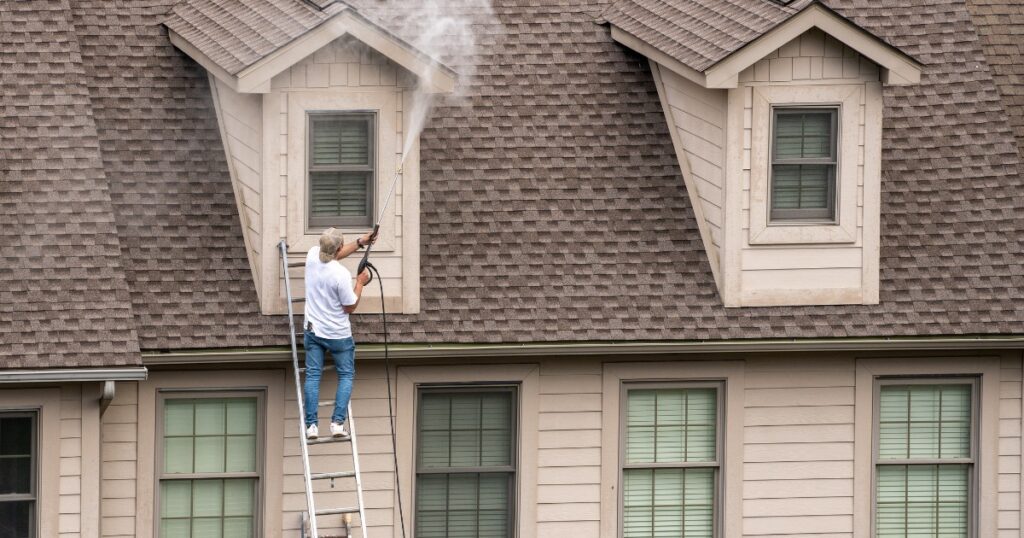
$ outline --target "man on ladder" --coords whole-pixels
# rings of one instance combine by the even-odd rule
[[[305,381],[303,389],[306,432],[307,439],[319,438],[318,423],[319,387],[324,361],[325,350],[331,352],[338,375],[338,383],[330,427],[331,437],[349,437],[349,429],[346,425],[346,415],[355,372],[355,348],[349,315],[356,310],[364,287],[370,280],[369,270],[365,269],[357,277],[353,287],[351,273],[338,261],[377,240],[374,233],[370,232],[345,245],[343,233],[335,228],[329,228],[320,236],[319,245],[309,249],[305,264],[305,304],[304,315]]]

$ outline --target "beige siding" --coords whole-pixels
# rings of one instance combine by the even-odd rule
[[[276,245],[283,238],[289,240],[291,262],[303,261],[307,249],[315,243],[317,235],[306,232],[301,208],[304,204],[304,161],[298,152],[304,137],[301,118],[290,117],[301,113],[300,100],[315,99],[320,103],[311,108],[322,110],[360,108],[359,99],[374,94],[390,103],[388,117],[378,117],[378,156],[376,213],[380,208],[401,160],[404,138],[403,111],[411,98],[415,77],[389,59],[350,37],[342,37],[272,78],[272,92],[264,96],[264,126],[272,131],[264,135],[264,146],[273,149],[263,163],[268,172],[264,180],[268,198],[265,202],[263,250],[275,254],[264,259],[262,266],[267,275],[262,284],[272,292],[263,301],[265,311],[284,312],[284,291]],[[391,312],[415,312],[418,307],[418,214],[409,216],[405,209],[410,201],[418,204],[418,190],[405,182],[405,178],[418,181],[418,146],[416,144],[403,168],[404,178],[389,204],[389,214],[382,223],[381,236],[375,251],[374,263],[382,275],[387,296],[387,310]],[[378,311],[380,302],[378,287],[372,286],[364,290],[363,312]],[[293,293],[302,295],[302,269],[291,270]],[[353,273],[358,260],[353,257],[344,262]],[[404,236],[413,232],[415,247]],[[352,234],[347,240],[354,240],[355,230],[345,230]],[[407,295],[415,288],[415,298]]]
[[[137,507],[136,490],[138,414],[137,403],[138,385],[134,383],[118,383],[115,398],[101,418],[102,460],[101,501],[102,535],[106,537],[132,537],[136,535],[136,511]]]
[[[738,214],[726,219],[739,229],[734,243],[740,251],[736,266],[726,262],[723,271],[729,274],[727,295],[742,305],[871,303],[877,301],[877,234],[864,211],[872,211],[873,187],[877,181],[872,172],[868,135],[876,125],[872,122],[879,72],[877,65],[815,28],[807,32],[740,73],[737,90],[737,114],[742,114],[742,135],[734,139],[743,146],[736,163],[740,168],[730,178],[741,186]],[[797,227],[771,227],[764,233],[764,194],[757,190],[752,175],[757,165],[751,157],[766,154],[768,143],[767,113],[758,114],[759,89],[789,87],[819,101],[814,89],[858,88],[855,104],[850,110],[844,105],[843,114],[856,116],[854,132],[841,132],[841,162],[856,163],[848,168],[840,166],[840,185],[852,180],[856,185],[847,192],[840,187],[839,217],[842,230],[815,230],[805,233]],[[846,234],[834,239],[821,239],[821,233]],[[787,234],[785,239],[765,239],[769,235]]]
[[[559,538],[571,536],[597,536],[600,524],[600,493],[602,382],[601,364],[596,361],[575,361],[570,362],[543,364],[540,373],[539,430],[537,462],[537,538]]]
[[[263,226],[261,217],[262,203],[262,178],[261,174],[262,158],[262,100],[260,95],[237,93],[217,78],[210,77],[211,84],[216,84],[214,93],[225,150],[251,265],[254,272],[255,282],[259,282],[260,255],[263,247],[261,237]]]
[[[633,379],[716,379],[714,364],[730,363],[736,383],[726,388],[738,392],[740,403],[726,418],[729,427],[738,427],[734,456],[727,455],[724,464],[739,473],[734,491],[742,493],[725,516],[736,524],[734,536],[864,538],[863,517],[854,506],[870,506],[870,495],[863,497],[864,482],[855,471],[871,447],[858,445],[861,411],[857,402],[871,384],[854,354],[833,353],[801,356],[707,357],[708,361],[670,360],[644,362],[640,367],[617,365]],[[506,368],[501,365],[398,367],[394,377],[416,379],[396,388],[401,462],[407,470],[413,448],[412,383],[484,381],[505,382],[516,379],[510,372],[537,371],[529,402],[525,401],[520,421],[535,434],[520,447],[520,477],[528,485],[521,495],[535,494],[535,502],[524,499],[536,511],[521,521],[521,537],[605,536],[615,525],[615,511],[602,508],[608,497],[617,499],[617,466],[604,457],[618,445],[602,441],[604,430],[618,424],[618,382],[609,383],[609,363],[625,358],[547,359]],[[153,515],[136,496],[138,491],[151,492],[153,476],[135,479],[155,441],[136,437],[153,429],[138,429],[138,396],[134,384],[121,383],[115,401],[103,417],[102,515],[104,536],[145,536]],[[982,516],[992,520],[1000,538],[1020,537],[1021,485],[1021,361],[1019,353],[998,359],[997,406],[982,407],[984,418],[998,424],[997,434],[981,440],[981,452],[992,451],[998,468],[990,466],[998,493],[982,501]],[[359,362],[353,402],[359,441],[371,536],[394,537],[396,530],[393,454],[389,432],[384,372],[382,364]],[[288,536],[296,533],[305,504],[298,437],[300,429],[291,377],[281,368],[279,377],[264,375],[261,380],[278,379],[284,396],[268,414],[279,416],[278,438],[267,440],[269,448],[279,443],[284,463],[264,479],[280,488],[280,511],[268,532]],[[75,536],[73,514],[83,499],[76,491],[74,473],[82,467],[76,442],[78,414],[73,404],[86,398],[73,388],[61,392],[61,510],[63,531]],[[973,357],[896,359],[915,368],[912,372],[971,373]],[[314,471],[348,470],[351,464],[346,444],[314,445],[312,455]],[[338,479],[333,490],[329,482],[316,483],[320,507],[352,505],[352,482]],[[336,377],[329,369],[323,380],[321,400],[332,400]],[[249,385],[256,382],[244,371],[225,372],[218,378]],[[414,488],[412,473],[403,470],[402,484],[407,494]],[[339,518],[324,518],[324,532],[338,531]],[[415,509],[410,498],[405,505],[407,526]],[[326,427],[331,408],[321,408],[321,424]],[[180,373],[177,386],[191,377],[210,374]],[[221,381],[203,380],[209,387],[224,385]],[[161,386],[158,377],[148,390]]]
[[[831,536],[852,536],[853,474],[854,362],[849,359],[818,360],[809,365],[782,359],[748,360],[746,374],[744,432],[744,536],[820,534]]]
[[[680,166],[684,168],[683,173],[690,174],[696,187],[704,218],[708,224],[712,244],[709,248],[717,249],[721,246],[724,180],[724,151],[727,104],[725,91],[704,88],[666,69],[660,69],[661,79],[669,109],[670,128],[675,130],[685,155],[680,156]]]

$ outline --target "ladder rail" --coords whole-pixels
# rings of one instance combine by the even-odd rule
[[[286,241],[282,239],[279,244],[280,255],[281,255],[290,329],[290,340],[296,392],[297,396],[299,436],[303,466],[306,498],[307,502],[308,522],[312,538],[319,538],[317,526],[308,447],[306,441],[305,414],[299,366],[294,314],[287,256],[287,246]],[[362,510],[361,501],[359,510]]]
[[[350,438],[357,497],[357,504],[359,511],[359,522],[362,538],[367,538],[366,526],[365,507],[363,496],[363,490],[361,478],[360,466],[355,421],[352,411],[351,402],[349,402],[348,409],[348,422],[350,430]]]

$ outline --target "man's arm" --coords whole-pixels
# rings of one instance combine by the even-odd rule
[[[343,305],[343,309],[347,314],[351,314],[357,309],[361,296],[364,287],[369,280],[369,269],[364,269],[364,271],[357,276],[355,285],[353,291],[355,295],[356,299],[354,303],[350,305]]]
[[[376,237],[370,232],[368,232],[356,240],[357,241],[347,243],[340,247],[335,255],[335,259],[340,260],[348,256],[357,251],[364,246],[375,243]]]

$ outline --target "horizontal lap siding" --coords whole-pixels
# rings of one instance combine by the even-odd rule
[[[852,359],[821,359],[812,362],[782,359],[748,360],[745,378],[743,529],[745,536],[808,536],[851,537],[853,529],[854,363]]]
[[[536,536],[540,538],[563,538],[571,536],[598,536],[600,520],[600,493],[602,382],[602,364],[598,361],[553,362],[543,363],[540,371],[539,432],[537,461],[537,525]]]
[[[1021,480],[1021,419],[1022,403],[1021,398],[1022,382],[1021,359],[1016,357],[1002,359],[1000,375],[999,446],[999,473],[997,489],[998,520],[997,527],[1000,538],[1020,538]]]

